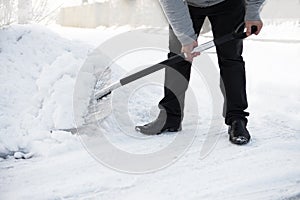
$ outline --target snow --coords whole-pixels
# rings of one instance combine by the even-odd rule
[[[74,84],[74,79],[90,48],[88,45],[73,43],[49,31],[47,28],[35,25],[25,26],[15,25],[1,30],[1,61],[2,65],[1,70],[1,92],[3,96],[0,101],[1,107],[1,142],[3,146],[1,154],[12,153],[21,149],[26,150],[32,141],[48,138],[49,134],[41,134],[40,131],[46,131],[52,128],[64,128],[73,127],[73,120],[68,116],[72,116],[72,104],[70,104],[70,96],[72,95]]]
[[[195,70],[191,79],[191,86],[200,102],[198,109],[202,116],[195,116],[192,108],[188,107],[182,133],[176,134],[165,134],[154,137],[143,137],[134,131],[132,125],[139,123],[144,123],[155,118],[157,111],[155,106],[162,94],[161,84],[148,85],[139,89],[128,97],[128,114],[124,110],[127,102],[113,101],[113,114],[106,119],[103,125],[104,135],[114,146],[133,154],[145,154],[161,150],[173,142],[176,137],[183,139],[193,135],[193,131],[198,124],[197,132],[189,148],[172,163],[151,173],[141,174],[124,173],[107,167],[99,163],[83,143],[85,137],[89,137],[93,140],[95,145],[102,145],[103,139],[86,136],[75,135],[61,130],[84,124],[83,120],[95,82],[93,71],[86,63],[97,47],[108,39],[132,29],[128,26],[120,27],[90,29],[64,28],[54,25],[47,27],[36,25],[13,25],[0,30],[0,89],[1,93],[0,106],[0,199],[7,199],[215,199],[299,199],[300,177],[300,122],[300,81],[298,77],[300,62],[299,57],[300,53],[299,26],[293,22],[277,25],[269,25],[264,28],[260,36],[253,36],[245,41],[244,56],[246,61],[247,83],[250,116],[248,127],[253,139],[247,146],[236,146],[229,143],[225,125],[220,133],[214,133],[220,137],[214,148],[205,158],[201,158],[200,152],[206,138],[211,116],[211,101],[203,79],[199,78]],[[165,59],[165,50],[147,50],[128,53],[111,66],[113,80],[121,77],[136,67],[147,65]],[[133,85],[115,91],[113,98],[121,99],[126,97]],[[205,60],[209,56],[213,62],[217,62],[213,49],[196,59]],[[80,120],[74,120],[73,95],[75,90],[80,94],[76,98],[76,111]],[[166,42],[161,45],[167,48],[167,34],[161,36]],[[119,126],[123,126],[128,133],[121,132]],[[200,36],[199,43],[208,39]],[[84,81],[80,88],[77,81]],[[158,79],[163,78],[158,74]]]
[[[257,38],[264,39],[272,39],[284,41],[289,40],[298,40],[298,44],[299,42],[299,35],[298,37],[299,31],[299,22],[297,21],[287,21],[283,22],[276,24],[276,22],[271,23],[264,27],[264,28],[261,33],[257,36]]]

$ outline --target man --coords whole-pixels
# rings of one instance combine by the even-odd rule
[[[165,72],[165,80],[164,97],[159,103],[160,112],[158,118],[154,121],[143,126],[136,126],[136,130],[144,134],[151,135],[159,134],[164,131],[180,131],[183,117],[184,98],[190,77],[191,63],[194,57],[198,56],[200,52],[192,52],[197,45],[197,39],[205,18],[208,17],[212,27],[214,38],[218,38],[235,31],[239,24],[245,22],[247,35],[251,35],[251,26],[257,26],[257,30],[255,34],[259,33],[263,25],[259,15],[260,8],[264,0],[188,0],[185,2],[182,0],[160,0],[160,2],[170,25],[169,38],[169,46],[170,52],[167,57],[171,57],[182,52],[185,53],[186,60],[171,66],[172,69],[167,68]],[[243,44],[241,39],[238,39],[216,46],[221,78],[224,84],[226,103],[225,122],[229,127],[229,138],[232,143],[237,144],[244,144],[248,143],[250,139],[250,135],[246,127],[249,113],[245,111],[248,106],[246,92],[245,65],[242,56],[242,52]],[[179,82],[180,76],[184,76],[187,81],[183,81]],[[171,72],[177,70],[181,75]]]

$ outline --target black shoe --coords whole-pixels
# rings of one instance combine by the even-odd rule
[[[176,125],[168,123],[167,122],[166,118],[167,119],[166,115],[161,112],[156,120],[147,124],[141,126],[137,126],[136,125],[135,130],[141,132],[142,134],[149,135],[157,135],[163,132],[175,132],[180,131],[182,130],[181,123],[177,125]]]
[[[229,140],[233,143],[238,145],[242,145],[247,144],[250,140],[251,137],[246,127],[246,124],[244,120],[240,120],[234,120],[229,128],[228,132],[229,136]]]

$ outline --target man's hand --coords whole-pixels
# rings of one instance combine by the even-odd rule
[[[246,34],[247,36],[251,35],[251,28],[252,26],[256,26],[257,28],[257,30],[254,34],[258,35],[261,30],[263,26],[263,25],[262,21],[258,20],[259,21],[245,21],[246,30]]]
[[[198,42],[196,41],[195,41],[192,43],[187,45],[183,45],[181,50],[183,54],[184,53],[185,55],[185,59],[190,62],[192,62],[194,57],[198,56],[199,54],[200,56],[200,52],[193,52],[192,54],[193,49],[198,46]]]

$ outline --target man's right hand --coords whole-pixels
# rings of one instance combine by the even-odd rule
[[[190,62],[192,62],[194,57],[198,56],[199,54],[200,56],[200,52],[193,52],[192,54],[193,49],[198,46],[198,42],[196,41],[195,41],[192,43],[187,45],[183,45],[181,51],[181,52],[185,54],[185,59]]]
[[[248,20],[249,21],[245,21],[246,31],[247,36],[250,36],[251,34],[251,28],[252,26],[256,26],[257,28],[257,30],[254,34],[258,35],[260,32],[263,26],[263,24],[261,20],[252,21]]]

